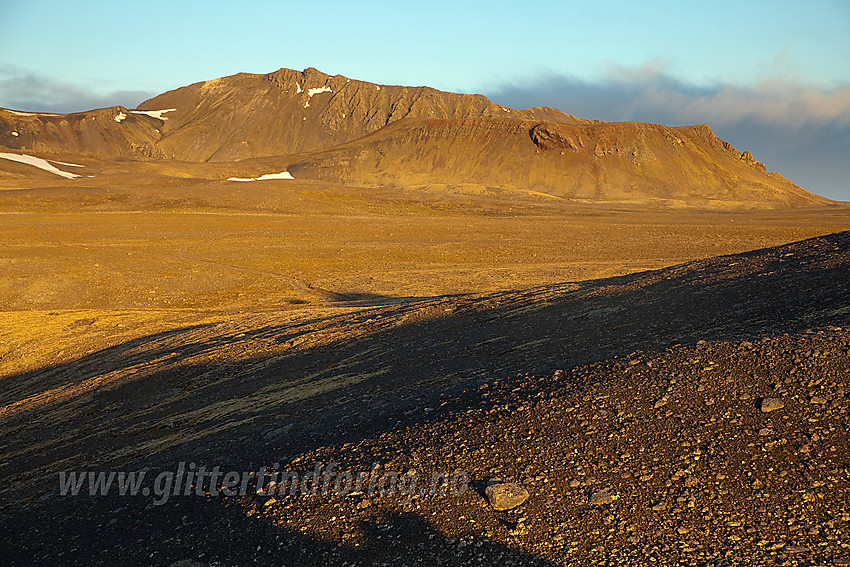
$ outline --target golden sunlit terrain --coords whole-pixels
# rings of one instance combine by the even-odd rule
[[[15,544],[0,564],[153,565],[191,567],[254,563],[296,565],[631,565],[638,556],[659,565],[850,564],[848,373],[850,369],[850,206],[810,193],[714,135],[709,127],[587,121],[549,108],[510,110],[477,95],[456,95],[422,87],[385,87],[319,72],[283,70],[267,75],[242,74],[182,87],[129,110],[120,106],[61,116],[0,109],[0,483],[1,529]],[[330,464],[357,475],[382,470],[393,488],[404,473],[463,478],[463,491],[437,495],[422,488],[386,495],[365,486],[344,493],[283,491],[276,476]],[[96,477],[141,474],[137,492],[97,491]],[[201,475],[215,467],[245,480],[240,492],[226,493]],[[186,484],[163,488],[153,477]]]

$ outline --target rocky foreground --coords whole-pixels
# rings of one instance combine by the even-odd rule
[[[850,564],[850,427],[846,381],[850,365],[850,332],[832,326],[804,333],[672,347],[662,352],[642,352],[545,376],[522,376],[479,386],[474,409],[455,408],[451,400],[441,420],[339,448],[324,448],[302,456],[299,463],[340,461],[342,469],[367,470],[376,461],[391,470],[417,470],[422,478],[442,469],[465,471],[473,480],[471,489],[459,497],[421,497],[404,507],[405,498],[327,497],[242,500],[238,506],[277,527],[341,545],[324,556],[280,540],[280,548],[306,562],[351,561],[374,556],[384,557],[387,564],[718,564]],[[531,495],[524,505],[497,513],[482,494],[484,483],[495,477],[523,485]]]
[[[55,492],[4,508],[0,525],[7,543],[0,552],[3,565],[564,565],[583,564],[756,565],[850,565],[850,287],[850,233],[841,233],[772,249],[696,262],[660,271],[597,282],[582,291],[581,307],[573,304],[577,292],[535,291],[537,305],[501,306],[484,319],[460,298],[445,299],[471,311],[470,321],[499,332],[479,331],[472,341],[470,326],[436,323],[429,354],[415,353],[422,366],[437,371],[451,355],[455,373],[472,376],[428,391],[428,381],[416,374],[419,400],[396,404],[407,376],[394,371],[360,398],[315,409],[314,429],[296,421],[220,434],[228,443],[185,446],[166,454],[148,456],[119,470],[165,471],[179,461],[254,474],[244,494],[224,495],[205,483],[187,483],[191,497],[58,496]],[[404,337],[423,342],[423,336],[394,334],[382,358],[414,352]],[[506,371],[512,361],[530,366],[536,352],[541,360],[562,360],[553,370]],[[445,493],[428,490],[436,472],[455,480]],[[318,474],[295,489],[281,482],[285,472],[296,472],[302,481],[312,470]],[[345,490],[345,473],[362,473],[362,485]],[[311,482],[318,482],[332,462],[327,482],[310,495]],[[511,503],[497,502],[493,487],[502,485]],[[497,358],[503,370],[478,375]],[[507,296],[474,299],[480,303],[506,301]],[[410,472],[415,470],[418,486],[412,489]]]

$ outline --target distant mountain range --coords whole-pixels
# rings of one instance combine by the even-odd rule
[[[194,162],[239,162],[243,159],[246,179],[269,173],[259,167],[287,170],[297,179],[320,179],[349,184],[385,185],[412,188],[427,186],[481,191],[510,190],[545,199],[574,199],[641,203],[656,199],[708,207],[735,204],[772,207],[819,205],[832,202],[800,188],[777,173],[770,173],[748,152],[742,152],[716,137],[708,126],[670,127],[641,123],[615,123],[582,119],[551,108],[512,109],[496,104],[483,96],[442,92],[431,88],[381,85],[325,74],[311,68],[301,71],[283,69],[264,75],[242,73],[182,87],[147,100],[134,110],[118,106],[65,115],[0,110],[0,146],[6,150],[42,155],[81,155],[100,159],[171,160]]]

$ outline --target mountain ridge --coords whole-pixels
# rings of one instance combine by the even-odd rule
[[[291,154],[340,144],[362,137],[402,118],[441,118],[484,117],[505,115],[579,123],[592,122],[553,109],[543,108],[516,110],[493,103],[482,95],[449,93],[426,87],[382,85],[350,79],[341,75],[327,75],[313,68],[297,71],[284,68],[265,75],[243,73],[188,85],[145,101],[138,106],[143,110],[178,107],[163,126],[163,138],[158,146],[171,157],[191,161],[230,161],[265,155]],[[200,134],[237,119],[239,123],[221,140],[211,140]],[[180,107],[193,109],[186,113]]]
[[[448,93],[424,86],[381,85],[323,73],[312,67],[300,71],[284,68],[265,74],[240,73],[184,86],[148,99],[132,110],[117,106],[70,114],[30,113],[0,109],[0,146],[14,150],[115,159],[234,164],[240,178],[254,178],[289,168],[296,177],[366,185],[472,187],[474,191],[519,190],[555,198],[642,203],[658,200],[700,206],[737,206],[780,207],[821,205],[833,202],[803,189],[776,173],[770,173],[747,151],[741,152],[715,135],[707,125],[676,127],[634,122],[606,122],[580,118],[545,106],[519,110],[500,105],[479,94]],[[251,172],[259,159],[275,167],[275,171]]]

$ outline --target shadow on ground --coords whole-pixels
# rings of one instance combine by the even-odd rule
[[[15,544],[5,564],[32,564],[48,557],[53,564],[102,564],[121,557],[124,564],[169,564],[183,553],[194,559],[244,565],[253,560],[284,564],[337,564],[377,560],[415,563],[422,542],[435,558],[445,553],[449,563],[473,548],[487,557],[486,563],[533,564],[533,558],[494,542],[480,540],[454,548],[421,517],[405,515],[388,518],[385,524],[364,527],[369,544],[357,548],[316,541],[297,533],[286,533],[211,499],[193,498],[156,508],[143,499],[69,499],[52,496],[59,470],[107,470],[145,466],[172,468],[177,461],[229,464],[240,470],[291,457],[321,445],[354,442],[399,427],[440,418],[439,396],[519,373],[552,371],[640,350],[662,350],[676,343],[743,338],[801,330],[850,315],[850,291],[846,278],[850,261],[850,233],[840,233],[781,247],[693,262],[661,270],[607,279],[494,294],[429,298],[371,307],[282,325],[274,313],[246,316],[239,326],[191,326],[144,337],[59,366],[4,378],[2,496],[7,503],[31,501],[6,508],[0,526]],[[484,402],[462,395],[453,409]],[[286,556],[287,548],[310,551],[306,557]],[[156,556],[141,558],[137,553],[155,546]],[[382,537],[397,532],[401,538]]]

